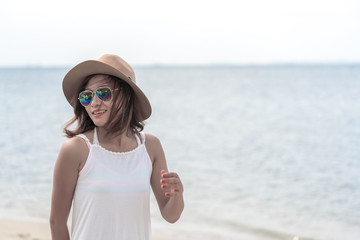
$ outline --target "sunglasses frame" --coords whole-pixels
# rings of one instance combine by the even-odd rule
[[[83,107],[85,107],[89,106],[92,102],[94,98],[94,96],[98,97],[101,101],[106,102],[110,102],[113,98],[113,92],[120,89],[120,88],[113,89],[113,90],[109,87],[99,87],[93,91],[91,90],[85,90],[80,92],[79,95],[78,99],[80,103]],[[105,89],[103,88],[108,89],[109,89],[111,93],[111,97],[108,101],[107,99],[106,101],[101,99],[96,93],[97,90],[100,89]],[[83,103],[81,101],[80,96],[83,92],[87,92],[87,91],[92,93],[92,98],[89,104],[87,105],[83,105]]]

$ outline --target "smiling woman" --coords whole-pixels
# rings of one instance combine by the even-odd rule
[[[131,66],[118,56],[108,54],[103,56],[97,61],[91,60],[80,63],[68,72],[64,78],[63,87],[65,96],[74,109],[75,116],[66,126],[64,130],[69,139],[63,144],[56,162],[54,172],[50,222],[53,240],[61,240],[70,239],[67,222],[72,204],[72,217],[71,240],[98,240],[127,239],[147,240],[151,239],[150,218],[150,186],[153,191],[164,219],[172,223],[179,219],[184,207],[183,194],[183,186],[177,173],[168,172],[165,156],[160,142],[155,136],[142,133],[144,126],[143,121],[151,115],[151,106],[146,96],[136,84],[135,75]],[[79,126],[73,131],[66,129],[77,120]]]

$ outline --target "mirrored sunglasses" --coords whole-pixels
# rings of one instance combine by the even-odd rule
[[[97,97],[101,100],[105,102],[107,102],[111,101],[113,96],[112,92],[119,89],[116,89],[112,90],[108,87],[99,87],[95,91],[87,90],[81,91],[78,98],[82,106],[87,107],[85,106],[89,106],[92,101],[94,97],[94,93],[95,93]]]

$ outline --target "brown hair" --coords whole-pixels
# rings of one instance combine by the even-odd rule
[[[130,85],[124,81],[119,78],[109,75],[105,75],[114,81],[114,89],[120,89],[113,92],[112,104],[110,116],[106,126],[107,134],[108,135],[116,136],[128,131],[129,130],[134,133],[138,133],[142,131],[144,127],[144,122],[139,121],[135,113],[134,108],[134,92]],[[70,138],[82,133],[84,133],[95,128],[96,127],[83,106],[77,101],[74,111],[75,116],[69,121],[65,124],[64,128],[64,132],[66,136]],[[83,82],[80,86],[77,92],[77,97],[80,92],[84,90],[89,80],[97,74],[89,76],[85,78]],[[68,129],[75,121],[79,122],[75,130]]]

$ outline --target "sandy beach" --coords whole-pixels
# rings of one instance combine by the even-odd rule
[[[40,222],[38,221],[32,221],[13,219],[0,219],[0,240],[51,240],[51,236],[49,224],[45,220]],[[190,230],[184,231],[180,234],[171,233],[171,227],[169,227],[170,232],[162,231],[158,231],[159,229],[155,227],[156,230],[153,229],[153,240],[159,240],[174,239],[178,240],[193,239],[211,239],[209,240],[217,239],[221,239],[221,236],[213,233],[195,232]],[[231,240],[234,238],[225,238]]]
[[[45,220],[41,222],[12,219],[0,219],[0,240],[51,240],[51,236],[49,224]],[[181,232],[177,231],[171,232],[171,228],[170,224],[168,228],[169,231],[161,231],[157,226],[153,231],[153,240],[170,240],[168,239],[177,240],[200,239],[214,240],[219,239],[234,240],[239,238],[232,237],[223,235],[219,235],[214,232],[208,232],[196,231],[189,229],[184,229]],[[255,233],[255,232],[250,233],[245,231],[241,234],[239,234],[240,239],[254,239],[259,240],[264,239],[293,240],[301,239],[297,237],[291,236],[286,236],[281,234],[262,232]],[[313,239],[307,238],[301,238],[303,240],[311,240]]]
[[[45,222],[39,222],[19,220],[7,219],[0,219],[0,240],[51,240],[51,236],[49,224]],[[154,238],[157,240],[164,240],[161,238]]]
[[[51,240],[50,226],[46,221],[40,222],[22,220],[6,219],[0,219],[0,240]],[[153,236],[153,240],[164,240],[169,238],[165,237]],[[184,237],[186,240],[188,236],[185,233]],[[183,238],[174,238],[176,239],[181,239]],[[171,237],[169,239],[175,239]]]
[[[0,240],[50,240],[51,238],[49,224],[44,222],[35,222],[18,220],[6,219],[0,219]]]

